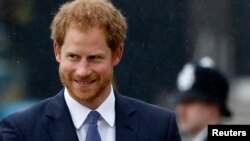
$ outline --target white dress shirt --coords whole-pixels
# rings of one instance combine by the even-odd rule
[[[115,141],[115,99],[114,92],[112,86],[111,87],[111,92],[104,102],[95,110],[100,113],[100,117],[97,123],[98,127],[98,130],[100,134],[101,138],[102,141]],[[85,141],[88,125],[86,122],[86,119],[91,109],[88,108],[82,105],[70,96],[69,92],[68,92],[67,88],[65,88],[64,95],[66,102],[67,105],[69,109],[76,131],[79,141]]]
[[[205,128],[196,136],[195,137],[193,140],[194,141],[204,141],[204,140],[207,136],[207,128]]]

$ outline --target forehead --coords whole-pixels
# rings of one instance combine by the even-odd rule
[[[99,41],[106,42],[106,38],[105,36],[104,29],[99,26],[96,26],[87,28],[83,28],[77,24],[72,23],[68,28],[66,32],[65,39],[63,40],[68,41],[68,40],[75,41],[82,41],[84,40],[85,42],[90,41]]]
[[[184,101],[178,104],[184,107],[186,108],[184,109],[191,109],[198,110],[198,109],[202,110],[206,109],[210,107],[216,106],[218,104],[209,102],[202,100],[196,100],[194,101]]]
[[[186,107],[201,107],[206,104],[204,103],[206,102],[199,100],[192,100],[194,101],[189,100],[187,101],[183,101],[178,104]]]
[[[68,52],[76,53],[80,54],[84,53],[86,56],[86,53],[91,53],[91,54],[100,52],[98,53],[110,54],[110,52],[112,52],[106,41],[105,35],[103,29],[97,26],[87,29],[83,29],[76,24],[72,24],[67,30],[67,31],[62,48],[63,51]]]
[[[105,35],[105,30],[102,26],[98,25],[89,26],[85,26],[79,23],[73,22],[70,24],[69,25],[66,30],[66,34],[70,31],[74,30],[79,32],[87,34],[86,33],[96,32],[97,31],[102,34]]]

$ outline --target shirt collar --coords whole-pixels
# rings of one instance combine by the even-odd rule
[[[91,109],[88,108],[82,105],[70,96],[70,95],[66,87],[65,88],[64,95],[66,103],[69,109],[74,125],[77,128],[75,129],[79,129],[82,125],[86,119]],[[115,98],[113,88],[111,85],[111,91],[109,95],[106,99],[106,100],[95,110],[99,112],[101,116],[109,125],[109,126],[113,127],[115,122]]]
[[[205,128],[201,131],[200,131],[198,135],[194,137],[196,138],[193,139],[193,141],[203,141],[207,136],[207,128]]]

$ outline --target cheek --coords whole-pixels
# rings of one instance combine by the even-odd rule
[[[178,106],[176,110],[178,120],[181,122],[184,120],[186,120],[187,116],[187,112],[188,112],[186,108],[182,106]]]
[[[186,120],[193,119],[194,114],[196,116],[197,116],[195,112],[191,107],[187,106],[183,107],[179,110],[179,112],[181,118]]]
[[[104,75],[108,75],[112,74],[113,70],[112,66],[111,65],[111,64],[107,65],[101,65],[95,68],[95,71],[99,73],[97,74],[100,74],[104,76]]]
[[[201,107],[192,107],[189,112],[188,115],[190,120],[193,120],[195,122],[200,122],[200,120],[202,120],[204,116],[210,116],[205,114],[204,113],[204,109]]]
[[[71,64],[73,63],[61,62],[59,66],[60,71],[64,73],[68,73],[73,71],[74,69],[74,65]]]

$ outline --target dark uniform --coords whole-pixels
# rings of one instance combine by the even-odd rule
[[[178,76],[177,82],[177,86],[178,88],[175,94],[177,95],[177,104],[186,103],[198,102],[215,105],[218,105],[221,117],[230,117],[231,113],[227,105],[227,101],[229,92],[229,82],[226,76],[221,72],[213,66],[207,66],[203,64],[199,63],[187,63],[180,72]],[[207,140],[206,136],[203,140]]]

